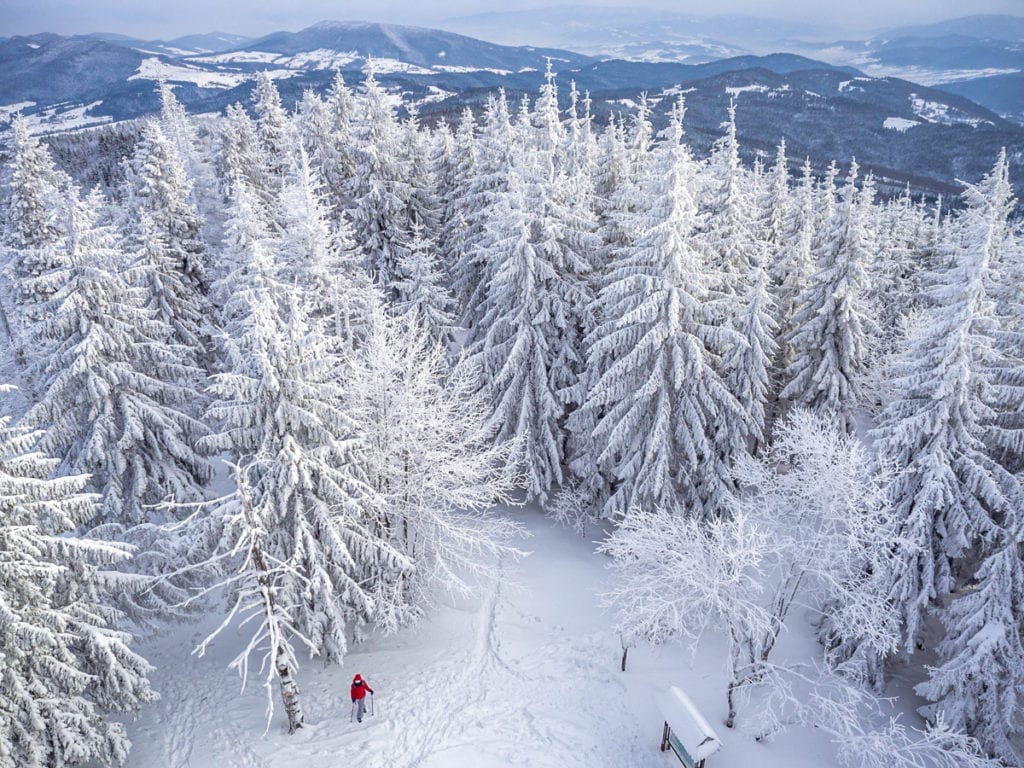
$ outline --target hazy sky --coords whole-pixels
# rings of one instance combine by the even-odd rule
[[[492,10],[521,10],[548,5],[537,0],[362,0],[87,0],[0,0],[0,36],[46,31],[66,34],[102,31],[165,39],[193,32],[223,31],[256,36],[283,29],[295,30],[324,19],[338,20],[355,19],[438,26],[445,18]],[[807,21],[859,31],[980,13],[1006,13],[1024,16],[1024,0],[800,0],[640,0],[636,5],[704,15],[734,13]],[[629,0],[570,0],[549,5],[595,5],[630,6]]]

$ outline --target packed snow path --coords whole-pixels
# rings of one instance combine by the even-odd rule
[[[442,607],[423,623],[392,637],[374,638],[352,650],[342,667],[307,660],[298,673],[307,725],[290,737],[274,690],[276,713],[266,735],[265,694],[255,677],[241,694],[238,676],[226,667],[243,640],[231,629],[200,660],[188,654],[220,616],[142,645],[142,650],[155,665],[154,684],[164,697],[128,727],[134,744],[128,768],[330,768],[356,764],[364,768],[496,768],[501,765],[540,768],[626,768],[673,765],[658,749],[661,725],[654,698],[671,683],[690,689],[717,728],[724,713],[720,684],[722,655],[712,648],[707,661],[691,658],[679,648],[632,650],[628,673],[618,671],[621,649],[611,616],[600,609],[598,597],[609,575],[592,542],[555,526],[532,510],[514,510],[533,535],[520,544],[530,556],[501,564],[502,579],[483,588],[477,598]],[[725,732],[727,748],[713,768],[750,765],[822,766],[830,764],[830,750],[818,740],[802,742],[798,761],[787,744],[756,745],[746,736]],[[359,724],[350,721],[349,681],[357,671],[374,687],[375,714]]]

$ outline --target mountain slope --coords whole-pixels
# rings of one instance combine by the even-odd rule
[[[988,108],[999,114],[1024,125],[1024,71],[1006,74],[963,80],[941,85],[940,90],[962,96]]]
[[[0,83],[0,104],[31,101],[41,105],[50,105],[68,101],[85,103],[100,99],[122,85],[137,71],[145,55],[129,47],[90,37],[67,37],[45,34],[25,37],[13,37],[0,40],[0,69],[3,73]]]
[[[364,58],[392,59],[422,67],[452,67],[495,68],[516,71],[525,67],[543,68],[546,56],[575,64],[590,61],[589,57],[567,51],[504,46],[444,31],[387,24],[351,22],[322,22],[298,32],[279,32],[247,43],[240,51],[263,51],[282,54],[295,54],[323,49],[340,52],[351,51]]]

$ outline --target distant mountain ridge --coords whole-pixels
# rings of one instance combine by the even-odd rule
[[[364,22],[340,22],[324,21],[297,32],[278,32],[246,43],[242,50],[295,54],[321,49],[358,52],[359,56],[380,59],[393,59],[423,67],[453,67],[498,68],[514,71],[526,67],[541,67],[546,56],[577,64],[588,62],[591,57],[560,49],[541,49],[531,46],[504,46],[450,32],[426,28]]]
[[[717,137],[730,101],[738,101],[741,136],[747,153],[768,152],[784,136],[795,157],[809,156],[820,168],[831,159],[844,161],[854,157],[896,186],[911,181],[918,190],[949,194],[957,178],[979,178],[1002,147],[1024,147],[1024,129],[964,97],[893,77],[870,77],[858,68],[794,54],[743,55],[697,63],[595,57],[558,48],[504,46],[441,30],[366,23],[324,22],[297,32],[279,32],[233,46],[231,40],[192,35],[163,43],[100,35],[69,37],[49,34],[0,39],[0,126],[13,111],[23,111],[38,132],[57,131],[144,116],[159,110],[155,84],[160,78],[172,84],[180,101],[192,112],[222,112],[233,102],[249,103],[255,73],[266,71],[275,79],[285,104],[291,109],[307,89],[324,93],[338,69],[357,88],[370,61],[383,87],[403,94],[425,120],[456,119],[466,106],[479,110],[489,95],[503,87],[514,104],[522,95],[536,96],[550,59],[565,103],[570,82],[591,94],[593,115],[600,122],[635,111],[641,92],[647,92],[657,127],[665,124],[671,103],[683,93],[687,101],[687,133],[698,152],[706,151]],[[1013,155],[1015,182],[1024,182],[1024,157]],[[216,53],[210,45],[229,45]]]
[[[875,36],[887,38],[910,37],[924,38],[956,35],[1020,43],[1024,41],[1024,16],[1017,16],[1001,14],[967,16],[928,24],[890,28]]]
[[[827,27],[746,16],[707,16],[644,8],[580,8],[558,6],[528,11],[500,11],[448,19],[447,28],[508,43],[527,38],[547,45],[568,47],[601,57],[660,62],[701,63],[748,54],[767,54],[781,51],[799,54],[835,65],[853,66],[875,77],[897,77],[932,86],[967,82],[949,90],[969,97],[1015,121],[1024,121],[1024,91],[1014,88],[1016,74],[1024,71],[1024,16],[978,15],[923,25],[897,27],[865,33],[861,39]]]

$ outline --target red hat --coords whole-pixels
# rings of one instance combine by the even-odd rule
[[[361,676],[358,674],[357,673],[354,677],[355,682],[356,681],[361,680]]]

